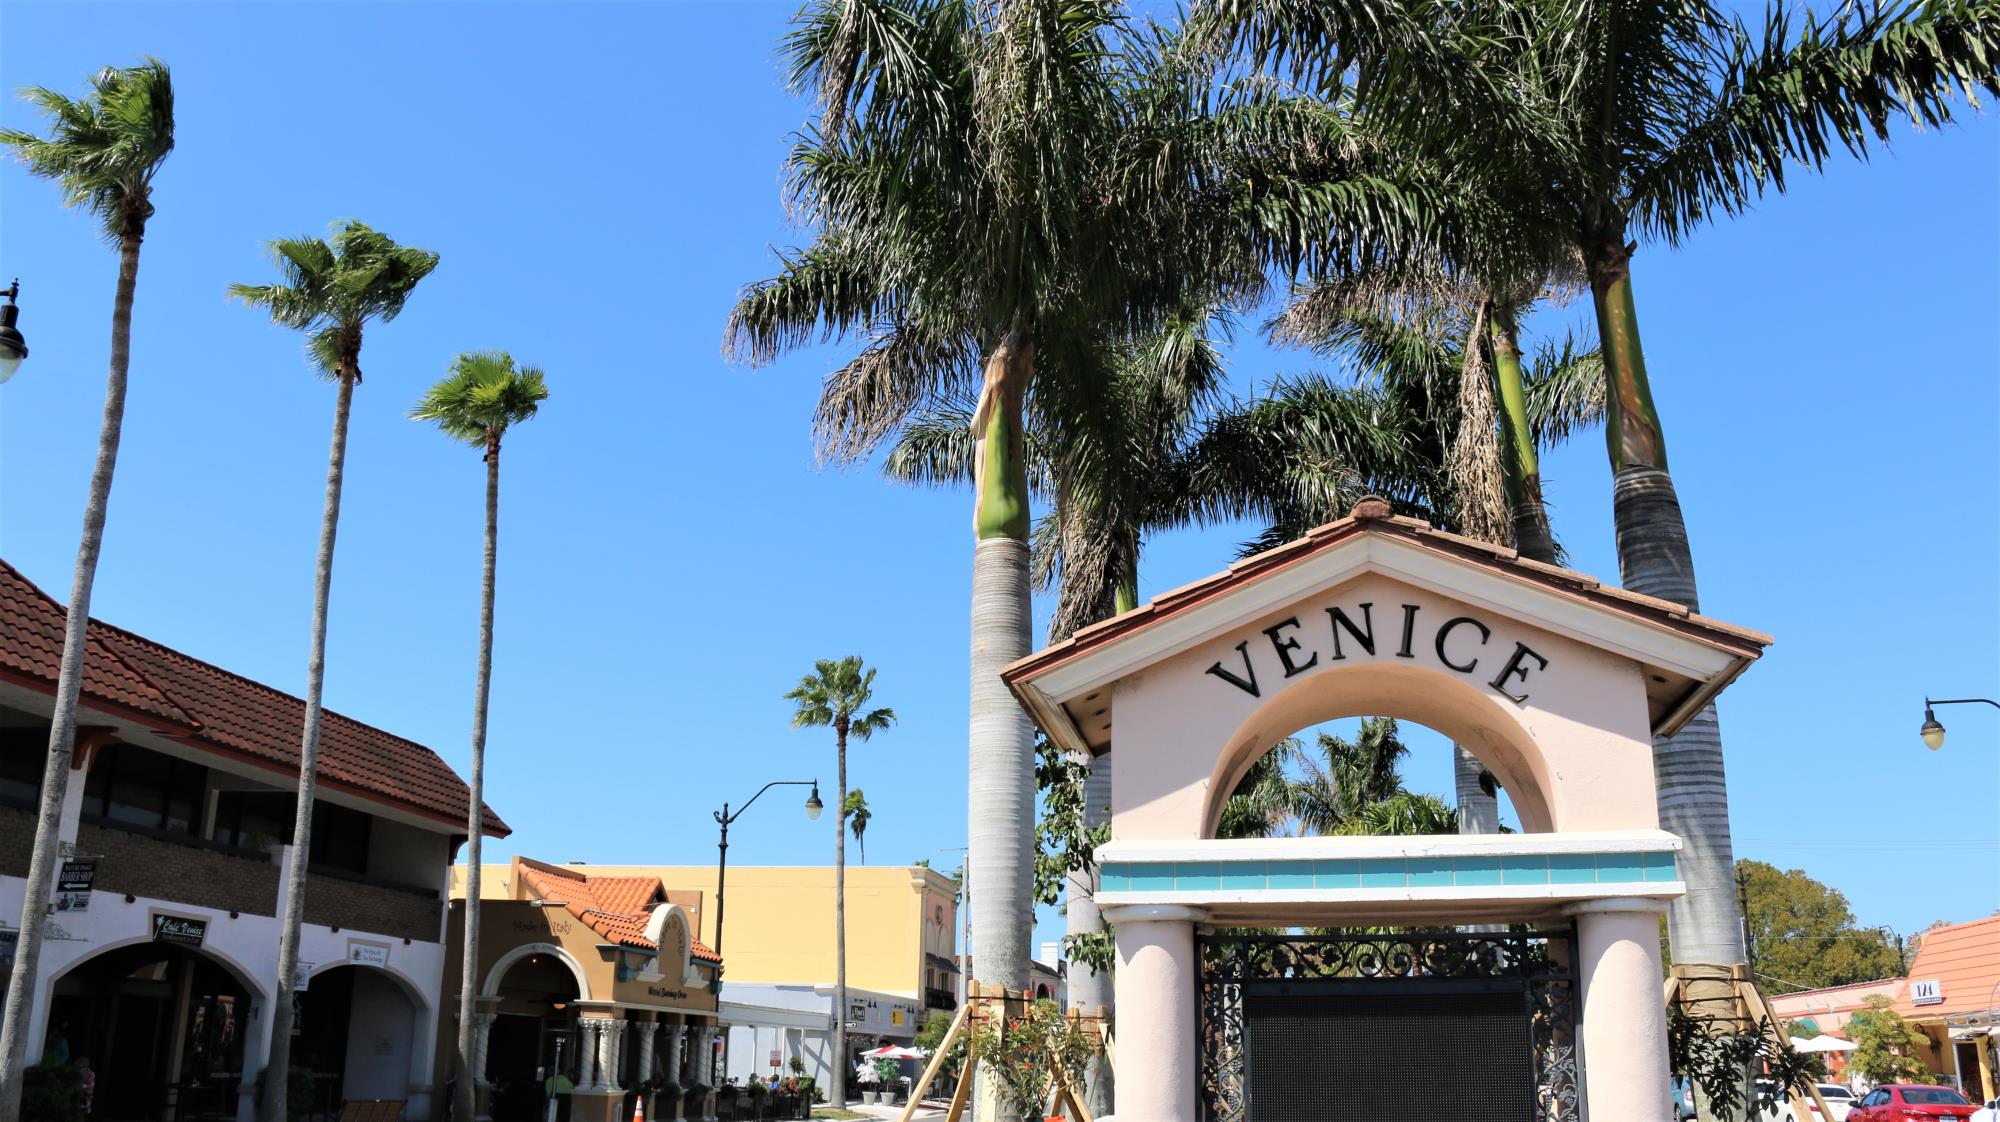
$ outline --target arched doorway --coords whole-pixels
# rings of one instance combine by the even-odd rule
[[[428,1050],[421,999],[405,981],[382,968],[341,963],[314,973],[297,997],[292,1062],[314,1072],[317,1104],[333,1110],[346,1100],[404,1100],[410,1093],[414,1060]]]
[[[92,1122],[155,1122],[172,1112],[181,1119],[234,1117],[237,1086],[243,1078],[244,1038],[249,1025],[250,992],[233,971],[202,951],[161,942],[140,942],[112,948],[77,964],[54,983],[50,1017],[51,1037],[63,1037],[73,1058],[86,1059],[98,1075],[91,1113]]]
[[[493,1087],[491,1105],[493,1122],[537,1122],[544,1118],[544,1081],[556,1073],[573,1082],[578,1077],[577,1000],[580,996],[578,967],[556,948],[521,948],[530,952],[496,964],[481,1004],[496,1016],[489,1033],[485,1080]],[[569,1119],[570,1096],[558,1099],[558,1121]]]

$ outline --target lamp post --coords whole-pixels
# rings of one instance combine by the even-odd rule
[[[29,353],[23,336],[16,326],[18,314],[17,302],[19,286],[17,278],[9,288],[0,294],[6,296],[6,303],[0,306],[0,384],[4,384],[14,375]]]
[[[1919,731],[1925,745],[1934,751],[1942,749],[1945,738],[1945,728],[1935,717],[1933,707],[1939,705],[1983,703],[2000,709],[2000,701],[1986,698],[1940,699],[1925,697],[1925,720]]]
[[[724,943],[726,863],[729,826],[746,811],[761,795],[775,786],[792,785],[806,785],[812,788],[804,807],[809,820],[817,820],[823,808],[815,779],[808,781],[772,781],[761,788],[732,813],[729,803],[712,814],[720,827],[714,951],[720,959]],[[711,989],[718,997],[718,1012],[723,970],[719,963]],[[729,1039],[725,1033],[721,1039],[725,1074]],[[712,1068],[708,1076],[715,1079]],[[714,1060],[710,1057],[711,1069]]]

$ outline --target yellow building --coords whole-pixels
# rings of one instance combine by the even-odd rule
[[[782,1070],[797,1056],[823,1084],[833,1060],[830,1041],[835,965],[834,883],[832,866],[733,866],[728,869],[725,897],[717,908],[715,866],[573,865],[567,867],[592,877],[657,877],[674,901],[699,899],[686,907],[701,942],[722,951],[726,964],[719,1016],[727,1032],[730,1076],[769,1075],[774,1054]],[[857,1053],[884,1043],[908,1043],[926,1016],[956,1011],[956,884],[928,867],[848,865],[846,875],[848,1072]],[[484,898],[509,898],[508,865],[487,865],[482,880]],[[726,929],[715,930],[719,911]]]

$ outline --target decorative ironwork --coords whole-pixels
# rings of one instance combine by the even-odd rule
[[[1308,990],[1364,987],[1378,992],[1401,981],[1439,985],[1467,983],[1487,991],[1517,983],[1532,1049],[1534,1122],[1577,1122],[1580,1118],[1580,1076],[1577,1051],[1573,938],[1570,932],[1474,932],[1428,931],[1325,933],[1304,936],[1220,931],[1198,937],[1198,1024],[1200,1055],[1200,1116],[1203,1122],[1254,1122],[1247,1078],[1246,989],[1265,983],[1305,983]]]

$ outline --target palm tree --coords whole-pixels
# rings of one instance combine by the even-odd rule
[[[10,146],[34,175],[59,181],[67,205],[83,205],[102,223],[105,236],[119,246],[119,270],[115,288],[106,399],[71,588],[34,845],[0,1037],[0,1121],[15,1122],[19,1117],[29,1009],[38,985],[39,955],[43,940],[41,917],[55,883],[61,814],[70,771],[92,593],[121,435],[130,357],[130,329],[141,244],[153,210],[152,181],[174,146],[174,103],[170,72],[165,64],[150,58],[136,67],[104,69],[91,78],[92,92],[77,100],[45,87],[29,89],[23,95],[50,119],[50,136],[0,129],[0,143]]]
[[[847,781],[847,744],[850,736],[865,741],[896,722],[894,711],[888,707],[869,708],[876,671],[866,667],[858,655],[835,660],[816,660],[814,669],[784,696],[795,703],[793,728],[831,727],[836,735],[838,804],[843,810],[836,822],[835,882],[836,978],[834,1001],[834,1043],[830,1102],[837,1107],[845,1103],[847,986],[846,981],[844,893],[846,816],[849,812]],[[865,826],[857,822],[857,842]],[[862,815],[866,815],[865,802],[861,804]]]
[[[975,449],[968,867],[981,890],[970,909],[982,981],[1027,986],[1034,802],[1032,728],[997,673],[1030,650],[1029,493],[1024,416],[1051,387],[1065,384],[1080,401],[1107,342],[1143,338],[1164,319],[1215,294],[1262,283],[1246,259],[1298,255],[1298,229],[1378,230],[1405,217],[1398,195],[1377,179],[1356,176],[1327,188],[1353,162],[1340,115],[1267,97],[1216,123],[1191,110],[1187,66],[1157,38],[1130,30],[1120,6],[1088,0],[813,0],[801,14],[786,47],[793,86],[847,99],[796,145],[789,164],[791,201],[815,236],[811,246],[784,255],[780,275],[748,287],[732,313],[724,345],[734,357],[762,364],[787,349],[832,336],[863,341],[861,353],[827,378],[815,424],[824,454],[856,460],[922,407],[971,400],[967,426]]]
[[[410,412],[413,419],[433,422],[449,438],[481,448],[486,465],[485,528],[481,591],[480,635],[475,690],[467,826],[467,875],[457,1042],[458,1049],[452,1109],[454,1118],[474,1118],[477,1077],[475,997],[478,988],[481,849],[484,826],[483,781],[492,656],[499,499],[499,470],[502,439],[512,425],[532,419],[547,396],[543,372],[537,367],[517,367],[507,352],[463,352],[454,362],[449,374],[432,387]]]
[[[308,332],[307,351],[317,373],[336,382],[337,392],[317,557],[296,813],[286,865],[278,970],[271,1007],[271,1044],[259,1114],[261,1122],[284,1122],[294,986],[316,783],[328,608],[352,394],[362,379],[360,359],[364,326],[369,320],[394,320],[416,286],[439,263],[436,253],[402,246],[358,221],[336,223],[331,242],[306,236],[270,242],[271,253],[283,277],[281,283],[258,285],[231,284],[230,295],[269,312],[272,322]]]
[[[1988,0],[1930,0],[1922,4],[1842,6],[1822,17],[1771,3],[1760,36],[1707,0],[1684,0],[1648,6],[1563,4],[1533,0],[1455,10],[1455,24],[1428,7],[1395,5],[1363,40],[1354,34],[1357,15],[1380,14],[1378,6],[1331,3],[1303,9],[1285,0],[1211,0],[1203,20],[1213,38],[1242,44],[1256,62],[1281,64],[1294,77],[1361,99],[1384,130],[1420,146],[1446,143],[1533,186],[1537,202],[1511,216],[1533,239],[1565,241],[1582,257],[1591,286],[1610,389],[1607,419],[1621,573],[1627,589],[1698,607],[1693,563],[1640,344],[1630,267],[1637,235],[1674,243],[1713,217],[1738,214],[1797,167],[1819,170],[1838,147],[1858,156],[1887,138],[1894,118],[1934,127],[1952,119],[1956,91],[2000,93],[2000,24]],[[1682,836],[1686,895],[1671,906],[1670,927],[1675,962],[1731,965],[1745,960],[1736,900],[1719,725],[1712,705],[1655,749],[1662,826]],[[1349,93],[1358,52],[1369,89]],[[1403,98],[1414,81],[1424,84],[1425,98]]]
[[[860,850],[861,863],[866,864],[865,849],[865,834],[872,815],[862,790],[857,788],[848,793],[842,803],[844,816],[848,818],[853,836]]]

